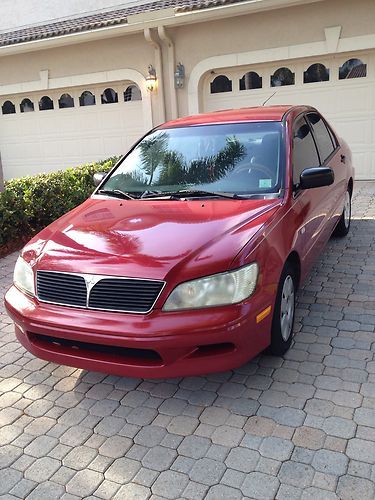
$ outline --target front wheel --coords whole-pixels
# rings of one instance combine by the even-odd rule
[[[342,214],[338,223],[333,233],[334,236],[343,237],[347,235],[349,231],[350,227],[351,219],[351,195],[349,190],[347,190],[345,195],[344,206]]]
[[[283,355],[289,348],[292,342],[295,311],[296,279],[296,274],[292,265],[287,262],[283,269],[278,287],[272,324],[270,352],[275,355]]]

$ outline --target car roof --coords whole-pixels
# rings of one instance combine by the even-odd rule
[[[262,106],[218,111],[185,117],[163,123],[159,128],[167,128],[208,124],[230,123],[256,121],[281,121],[286,113],[292,110],[295,112],[300,112],[312,109],[314,109],[308,106],[278,105],[272,106]]]

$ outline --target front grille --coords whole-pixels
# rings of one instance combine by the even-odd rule
[[[104,310],[123,312],[146,313],[152,309],[164,286],[164,282],[129,278],[116,278],[105,276],[72,274],[46,271],[37,271],[37,296],[40,301],[62,305]]]
[[[87,289],[85,280],[82,276],[70,274],[42,271],[37,271],[37,291],[38,297],[41,301],[57,303],[57,304],[86,307],[87,295]]]
[[[92,289],[89,298],[89,307],[95,309],[106,309],[120,311],[128,311],[144,313],[151,309],[163,286],[163,282],[128,279],[118,279],[104,278],[97,283]]]

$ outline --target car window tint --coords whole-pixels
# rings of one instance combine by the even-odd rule
[[[297,120],[294,127],[293,136],[293,151],[292,155],[293,167],[293,182],[295,185],[299,183],[301,173],[305,168],[316,167],[320,165],[320,163],[315,143],[310,128],[304,118],[300,116]]]
[[[328,131],[324,121],[320,115],[316,113],[308,113],[307,117],[311,125],[316,139],[321,161],[323,163],[333,151],[335,148],[330,135]]]

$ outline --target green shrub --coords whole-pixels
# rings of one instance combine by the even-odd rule
[[[101,171],[108,172],[118,159],[114,157],[104,161],[72,168],[60,171],[14,179],[6,182],[4,191],[0,193],[0,248],[13,242],[24,240],[30,237],[62,215],[77,206],[90,196],[94,189],[93,174]]]

